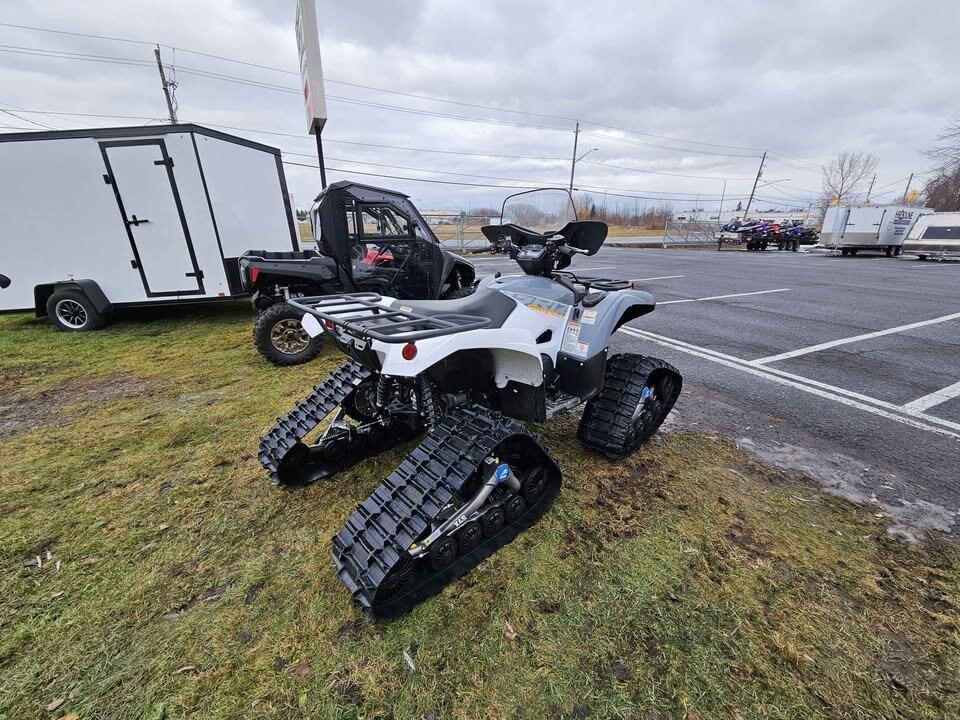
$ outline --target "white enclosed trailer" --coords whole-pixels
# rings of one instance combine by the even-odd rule
[[[237,258],[249,249],[296,251],[299,247],[279,150],[197,125],[176,125],[0,134],[0,311],[35,311],[66,331],[98,328],[113,309],[128,306],[215,301],[244,295]]]
[[[820,239],[821,245],[840,249],[842,255],[856,255],[859,250],[883,251],[888,257],[899,254],[910,229],[918,218],[925,214],[933,213],[933,209],[896,205],[843,205],[829,207],[825,214]]]
[[[926,215],[918,220],[911,229],[903,247],[905,252],[916,254],[921,260],[925,260],[929,257],[960,257],[960,212],[943,212]]]

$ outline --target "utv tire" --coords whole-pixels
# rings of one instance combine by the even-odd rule
[[[452,299],[463,298],[474,294],[475,290],[473,286],[469,285],[461,288],[452,289],[445,293],[441,299]]]
[[[322,346],[322,337],[311,338],[299,323],[304,314],[284,301],[271,306],[258,315],[253,331],[254,343],[258,351],[265,359],[278,366],[290,366],[302,364],[316,357]]]
[[[89,331],[101,328],[106,324],[106,318],[98,312],[91,301],[82,291],[64,289],[55,291],[46,302],[46,311],[49,319],[56,329],[63,331]]]
[[[583,445],[612,459],[620,459],[633,453],[656,432],[673,407],[682,388],[682,377],[674,367],[662,360],[635,354],[620,354],[614,356],[607,362],[603,389],[586,404],[577,435]]]

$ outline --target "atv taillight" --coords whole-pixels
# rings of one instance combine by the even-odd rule
[[[334,330],[335,326],[335,322],[329,319],[328,319],[326,320],[325,321],[325,326],[327,330],[332,331]]]
[[[257,280],[259,275],[259,268],[255,267],[254,266],[251,270],[250,275],[252,283],[256,283]]]
[[[402,357],[408,361],[412,361],[416,357],[417,353],[417,348],[415,344],[411,342],[405,345],[402,350]]]

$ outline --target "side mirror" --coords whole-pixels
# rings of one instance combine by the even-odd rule
[[[11,283],[10,278],[0,273],[0,289],[4,289],[8,287]]]

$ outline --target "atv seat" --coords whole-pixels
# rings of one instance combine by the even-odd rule
[[[491,321],[489,328],[500,328],[517,305],[515,301],[497,290],[481,289],[473,294],[463,298],[444,300],[396,300],[391,307],[397,309],[403,308],[423,316],[433,316],[454,314],[486,318]]]

